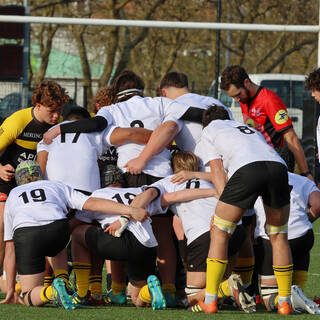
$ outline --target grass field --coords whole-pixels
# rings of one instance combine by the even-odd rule
[[[76,310],[68,311],[48,305],[40,308],[35,308],[18,305],[0,305],[0,320],[14,320],[33,319],[37,320],[66,319],[76,320],[89,319],[98,319],[127,320],[133,319],[146,320],[153,320],[164,319],[168,320],[183,319],[195,319],[213,318],[236,320],[257,319],[261,320],[266,319],[275,319],[284,316],[268,313],[262,308],[258,308],[257,313],[253,314],[246,314],[237,310],[223,310],[214,315],[199,314],[189,313],[188,311],[179,309],[170,309],[162,311],[154,311],[150,309],[139,309],[129,304],[127,307],[84,307]],[[311,255],[311,264],[309,270],[309,275],[305,292],[310,299],[315,295],[320,296],[320,220],[314,223],[315,243]],[[309,319],[320,316],[305,314],[295,314],[291,316],[296,320],[301,319]],[[0,298],[3,299],[4,295],[0,293]]]

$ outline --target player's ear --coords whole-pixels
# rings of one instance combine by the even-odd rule
[[[244,88],[249,89],[249,87],[251,83],[252,82],[248,79],[250,78],[246,78],[243,83]]]
[[[166,89],[163,88],[159,90],[161,90],[161,96],[166,97],[167,97],[167,94]]]

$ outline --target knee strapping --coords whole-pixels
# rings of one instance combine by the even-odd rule
[[[25,303],[23,304],[26,304],[24,299],[25,299],[26,294],[27,295],[27,299],[29,304],[29,306],[33,306],[33,304],[31,298],[31,294],[32,290],[29,291],[21,293],[21,297],[23,302]]]
[[[288,233],[288,223],[285,224],[281,226],[275,226],[268,224],[266,224],[265,231],[266,229],[266,233],[270,236],[271,235],[277,234],[281,234]]]
[[[186,296],[189,297],[193,296],[200,292],[200,291],[204,289],[204,288],[197,287],[193,286],[186,286],[185,289]]]
[[[231,235],[232,235],[236,228],[237,224],[237,223],[226,220],[221,218],[222,217],[214,216],[214,220],[213,224],[219,228],[221,230],[226,232]]]

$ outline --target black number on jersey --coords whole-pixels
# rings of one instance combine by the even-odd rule
[[[127,192],[127,193],[124,194],[124,198],[128,199],[127,200],[126,202],[129,204],[131,203],[136,196],[135,194]],[[121,197],[119,193],[116,194],[111,198],[114,199],[118,202],[124,204],[124,202]]]
[[[144,128],[144,125],[142,121],[138,120],[135,120],[130,123],[130,127],[139,127]]]
[[[248,127],[246,126],[237,126],[239,127],[235,127],[240,130],[240,132],[244,133],[245,134],[254,134],[255,132]]]
[[[196,188],[200,188],[200,181],[197,180],[199,179],[194,179],[196,180],[188,180],[188,181],[186,185],[186,189],[194,188],[198,189]]]
[[[42,189],[35,189],[30,191],[30,195],[33,201],[36,202],[41,202],[46,200],[46,198],[45,191]],[[24,203],[28,203],[30,202],[28,197],[27,192],[24,192],[18,196],[23,198]]]
[[[72,143],[77,143],[78,140],[81,133],[79,132],[77,133],[76,133],[72,141]],[[65,143],[66,141],[66,133],[61,133],[61,143]]]

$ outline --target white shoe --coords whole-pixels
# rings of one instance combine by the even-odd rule
[[[240,276],[236,274],[232,274],[228,279],[228,283],[230,294],[232,295],[240,309],[247,313],[252,313],[256,312],[256,306],[255,301],[245,290]]]
[[[318,304],[311,300],[306,297],[303,291],[300,287],[296,285],[292,285],[291,290],[291,304],[293,308],[293,310],[297,312],[304,311],[305,311],[311,314],[320,314],[320,308]]]

